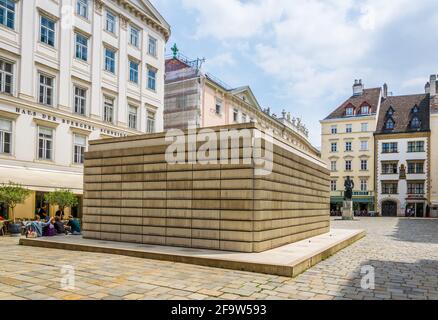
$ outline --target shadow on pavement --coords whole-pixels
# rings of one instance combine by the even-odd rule
[[[424,219],[426,220],[418,219],[400,219],[396,227],[396,229],[392,237],[399,241],[404,241],[422,243],[438,243],[438,220]]]
[[[414,263],[408,263],[389,261],[373,260],[363,263],[360,268],[354,271],[354,275],[348,284],[344,285],[340,291],[341,295],[346,299],[361,300],[385,300],[389,299],[394,300],[409,300],[413,299],[417,300],[434,299],[438,299],[438,261],[434,260],[420,260]],[[374,289],[368,288],[371,282],[367,281],[371,279],[374,271]]]

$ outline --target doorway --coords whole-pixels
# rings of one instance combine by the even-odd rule
[[[387,217],[397,217],[397,203],[393,201],[386,201],[382,203],[382,216]]]

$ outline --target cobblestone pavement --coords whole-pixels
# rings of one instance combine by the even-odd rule
[[[150,260],[103,254],[76,252],[18,246],[18,239],[0,236],[0,299],[170,299],[434,299],[438,299],[438,220],[410,220],[390,218],[362,218],[356,222],[333,221],[333,228],[367,229],[367,237],[326,260],[294,279],[283,277]],[[61,270],[66,264],[75,267],[75,290],[61,290]],[[368,265],[375,267],[375,290],[365,290],[361,288],[361,268]]]

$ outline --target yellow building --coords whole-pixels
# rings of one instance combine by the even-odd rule
[[[376,126],[376,116],[379,110],[382,96],[387,94],[387,85],[383,89],[377,88],[365,89],[361,80],[356,80],[353,86],[353,95],[333,111],[328,117],[321,121],[322,133],[321,156],[331,172],[331,213],[341,210],[343,201],[344,181],[348,176],[354,181],[353,202],[355,211],[375,211],[374,177],[374,133]]]

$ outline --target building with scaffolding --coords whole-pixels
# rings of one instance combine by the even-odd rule
[[[309,133],[307,129],[299,118],[293,118],[289,112],[283,111],[281,117],[271,113],[270,108],[263,109],[258,102],[250,87],[246,86],[233,88],[211,74],[202,71],[203,59],[192,60],[180,54],[175,45],[172,49],[174,54],[166,58],[165,71],[164,129],[186,129],[190,127],[202,128],[228,125],[240,123],[254,122],[266,129],[271,129],[276,137],[280,138],[289,145],[305,153],[319,156],[319,151],[310,144],[308,137]]]

